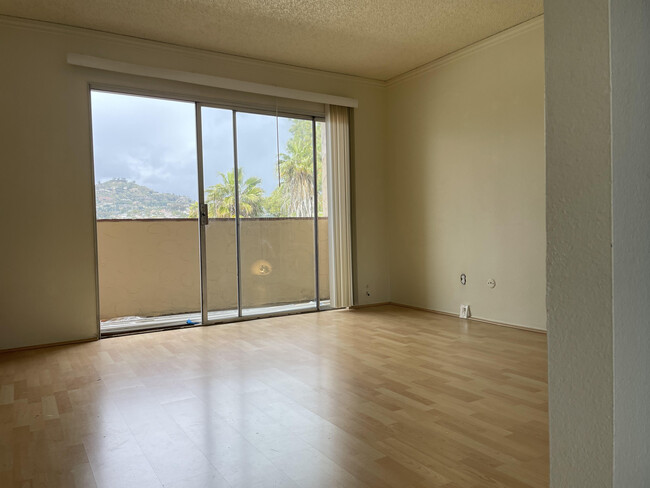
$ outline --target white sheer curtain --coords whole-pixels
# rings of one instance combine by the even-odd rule
[[[330,298],[332,307],[350,307],[353,303],[351,245],[350,201],[350,141],[349,112],[347,107],[328,105],[326,109],[327,152],[327,161],[328,169],[327,174],[329,217],[329,268]]]

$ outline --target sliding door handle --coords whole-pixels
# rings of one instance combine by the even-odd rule
[[[200,204],[199,206],[200,222],[201,225],[208,225],[209,221],[208,212],[208,205],[206,204]]]

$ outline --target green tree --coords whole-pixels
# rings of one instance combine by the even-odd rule
[[[222,181],[206,189],[205,199],[208,206],[208,216],[211,218],[234,218],[236,213],[235,194],[235,179],[234,170],[226,173],[218,173]],[[244,173],[241,167],[238,171],[239,195],[240,198],[239,207],[241,217],[258,217],[264,214],[264,192],[260,185],[262,180],[254,176],[244,180]],[[190,219],[198,217],[198,203],[190,205],[189,214]]]
[[[198,202],[193,202],[190,206],[188,210],[188,218],[198,218]]]
[[[295,120],[289,129],[291,136],[287,142],[286,153],[280,154],[279,167],[280,184],[266,200],[265,204],[268,212],[272,215],[280,217],[308,217],[313,215],[314,200],[313,189],[314,182],[313,165],[312,124],[307,120]],[[317,168],[319,179],[322,175],[322,137],[320,137],[321,124],[317,124],[316,142],[317,146]],[[322,208],[322,186],[319,184],[319,207]]]

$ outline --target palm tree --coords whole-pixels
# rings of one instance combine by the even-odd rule
[[[306,120],[295,120],[289,130],[292,136],[287,142],[286,153],[280,154],[279,173],[281,182],[267,201],[268,210],[276,216],[289,217],[308,217],[313,215],[314,201],[313,186],[314,182],[313,163],[312,128],[311,122]],[[317,137],[317,144],[320,144],[320,138]],[[320,154],[319,147],[316,154]]]
[[[206,203],[208,203],[208,215],[213,218],[234,218],[236,213],[235,192],[235,179],[234,170],[225,174],[220,172],[219,175],[223,181],[210,187],[206,191]],[[240,217],[255,217],[263,215],[263,198],[264,192],[260,185],[262,180],[257,177],[251,177],[245,180],[243,169],[239,168],[238,172],[239,194],[239,207]]]
[[[188,210],[188,213],[187,217],[193,219],[198,218],[198,202],[195,201],[195,202],[191,204]]]
[[[208,205],[208,216],[211,218],[234,218],[236,213],[235,196],[235,181],[234,170],[226,173],[218,173],[222,181],[206,189],[206,196],[205,200]],[[253,177],[249,178],[244,181],[243,170],[239,167],[238,174],[240,204],[239,202],[240,217],[256,217],[261,216],[264,212],[264,194],[263,190],[260,186],[261,182],[261,178]],[[189,218],[195,218],[198,216],[198,203],[196,202],[189,207]]]

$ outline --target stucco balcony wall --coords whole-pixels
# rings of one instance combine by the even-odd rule
[[[153,316],[200,311],[200,295],[199,230],[195,219],[149,219],[145,220],[98,220],[97,226],[100,314],[102,320],[127,316]],[[314,220],[307,218],[273,218],[269,219],[241,219],[241,238],[242,307],[256,307],[313,300],[315,295],[314,272]],[[210,311],[236,308],[237,300],[235,219],[211,219],[206,229],[208,303]],[[319,261],[320,299],[329,299],[327,218],[319,218]]]

